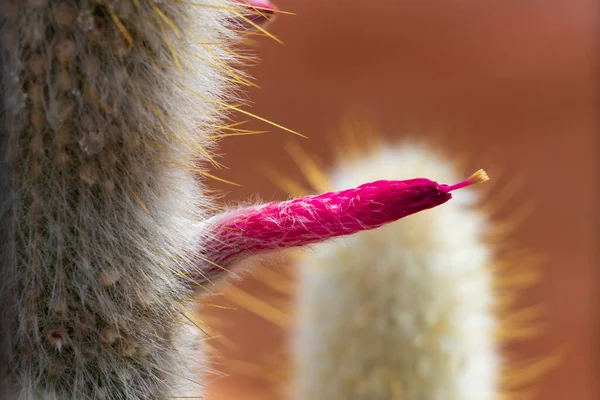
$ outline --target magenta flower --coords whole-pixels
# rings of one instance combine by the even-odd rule
[[[274,20],[275,14],[278,10],[277,6],[268,0],[234,0],[237,2],[242,3],[247,12],[243,14],[242,24],[245,29],[254,30],[261,26],[263,28]]]
[[[400,181],[392,180],[383,180],[365,184],[352,189],[318,195],[312,195],[288,201],[271,203],[239,209],[214,217],[209,223],[211,227],[203,260],[211,265],[193,278],[195,282],[209,281],[211,277],[218,275],[233,263],[250,256],[280,249],[309,245],[336,237],[350,235],[360,231],[374,229],[421,211],[441,205],[452,198],[451,192],[469,185],[489,180],[484,170],[479,170],[465,181],[451,186],[439,183],[423,178]]]

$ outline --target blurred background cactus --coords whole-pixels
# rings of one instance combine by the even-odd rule
[[[474,400],[496,399],[499,392],[499,371],[502,363],[495,337],[497,327],[492,269],[493,253],[485,238],[489,225],[474,191],[469,189],[455,194],[453,201],[442,207],[418,214],[373,231],[359,233],[347,239],[318,244],[301,259],[299,271],[297,338],[294,347],[295,368],[293,398],[300,400],[338,400],[439,399]],[[362,181],[428,176],[441,181],[455,181],[460,176],[452,162],[423,145],[414,144],[392,145],[383,143],[373,147],[368,141],[351,139],[372,136],[367,129],[347,133],[346,143],[355,143],[354,149],[362,148],[361,154],[354,154],[342,145],[338,152],[346,154],[340,164],[326,176],[332,190],[340,190]]]

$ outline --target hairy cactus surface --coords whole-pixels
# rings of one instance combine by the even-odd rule
[[[298,332],[295,344],[296,374],[294,398],[298,400],[489,400],[496,399],[499,363],[495,337],[496,322],[493,310],[492,276],[489,266],[491,255],[483,240],[486,224],[485,216],[474,208],[477,198],[470,188],[456,193],[453,201],[441,207],[408,217],[403,220],[372,231],[362,232],[346,239],[318,244],[301,259],[300,272]],[[368,155],[366,151],[358,158],[341,165],[328,176],[328,185],[338,191],[368,179],[401,179],[411,176],[429,176],[436,179],[453,181],[457,177],[453,164],[423,146],[405,145],[398,148],[382,146]]]
[[[224,116],[223,107],[230,94],[227,64],[231,58],[232,23],[240,14],[236,5],[225,0],[198,0],[193,2],[150,0],[3,0],[0,5],[1,72],[0,191],[0,279],[1,321],[0,399],[158,399],[199,395],[196,347],[185,313],[193,292],[185,282],[195,254],[201,251],[202,222],[210,205],[194,175],[209,157],[211,133]]]

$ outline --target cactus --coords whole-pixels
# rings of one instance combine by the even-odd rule
[[[456,193],[454,202],[372,231],[359,233],[342,241],[320,243],[299,262],[300,276],[298,330],[295,345],[296,370],[294,396],[295,400],[386,400],[390,399],[465,400],[491,400],[498,396],[499,359],[495,338],[496,320],[493,308],[492,274],[489,268],[492,253],[483,240],[486,227],[486,216],[472,208],[476,200],[475,193],[468,190]],[[410,176],[430,176],[435,179],[452,180],[456,174],[452,164],[423,146],[409,145],[392,148],[382,146],[371,153],[341,165],[327,177],[331,188],[339,190],[371,178],[401,179]]]
[[[185,280],[195,254],[201,250],[202,222],[211,206],[194,174],[202,170],[197,163],[209,159],[212,132],[224,116],[222,105],[232,98],[226,64],[233,58],[229,45],[234,38],[232,24],[239,14],[234,5],[224,0],[201,0],[194,2],[146,0],[3,0],[1,4],[1,74],[2,80],[0,184],[0,298],[1,302],[0,399],[153,399],[201,395],[197,374],[202,358],[184,315],[193,294]]]

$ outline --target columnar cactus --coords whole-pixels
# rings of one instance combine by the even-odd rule
[[[493,310],[492,276],[489,266],[491,255],[483,240],[486,227],[486,216],[474,209],[476,194],[467,189],[456,194],[453,202],[372,231],[362,232],[346,239],[318,244],[299,263],[300,274],[298,331],[295,344],[296,380],[293,397],[297,400],[426,400],[489,400],[497,398],[499,365],[495,336],[496,322]],[[328,177],[330,187],[338,191],[370,178],[400,179],[411,176],[423,176],[452,181],[456,175],[453,165],[425,147],[408,145],[396,148],[383,146],[369,155],[364,154],[337,167]]]
[[[193,2],[146,0],[5,0],[1,2],[1,57],[2,91],[1,110],[0,247],[1,353],[0,399],[153,399],[199,395],[198,376],[190,364],[203,358],[187,353],[194,349],[179,339],[190,329],[184,314],[193,294],[185,279],[195,253],[201,250],[202,221],[210,205],[194,175],[198,161],[207,160],[211,147],[210,135],[224,114],[222,104],[228,100],[227,62],[231,59],[232,22],[240,15],[236,5],[224,0],[201,0]]]

